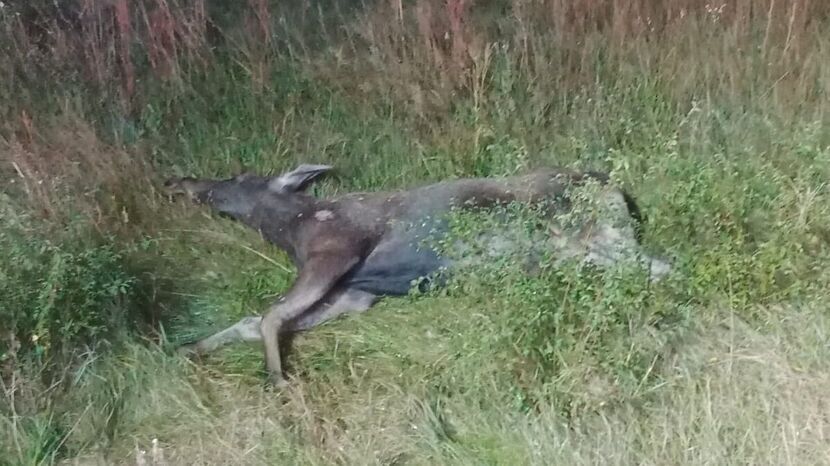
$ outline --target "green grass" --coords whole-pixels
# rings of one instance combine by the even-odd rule
[[[0,371],[4,395],[0,408],[0,464],[137,464],[142,451],[151,464],[826,464],[830,413],[827,273],[830,209],[826,181],[830,176],[830,61],[825,18],[787,35],[787,17],[752,16],[748,30],[701,12],[653,37],[633,35],[620,42],[611,30],[550,30],[543,13],[504,17],[486,9],[471,16],[470,25],[493,44],[488,55],[476,48],[470,79],[462,80],[436,66],[412,16],[400,27],[386,4],[356,10],[311,12],[274,5],[272,46],[254,47],[242,21],[229,13],[223,25],[229,38],[200,65],[182,59],[181,73],[165,83],[138,58],[148,45],[137,43],[138,92],[126,107],[120,97],[117,60],[99,84],[84,81],[83,63],[61,62],[44,51],[23,62],[12,47],[0,48],[0,158],[9,176],[0,213]],[[674,258],[677,270],[663,283],[647,287],[638,271],[553,269],[528,278],[508,264],[455,280],[448,289],[426,295],[384,300],[368,313],[338,320],[297,337],[288,362],[293,385],[279,394],[265,388],[260,349],[233,346],[194,364],[174,355],[173,347],[264,309],[290,286],[295,274],[284,254],[243,227],[182,202],[170,202],[157,191],[162,179],[173,175],[226,176],[246,168],[273,174],[300,162],[334,164],[337,173],[313,187],[318,196],[357,190],[395,189],[458,176],[497,176],[548,164],[606,170],[634,195],[646,215],[645,248]],[[265,79],[251,77],[257,64]]]

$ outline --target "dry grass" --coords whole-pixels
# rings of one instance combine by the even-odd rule
[[[27,201],[28,207],[41,218],[57,226],[66,225],[77,215],[83,215],[87,222],[103,233],[129,229],[133,223],[145,224],[147,212],[156,207],[157,196],[153,195],[152,169],[142,158],[102,141],[95,131],[83,119],[68,113],[59,118],[45,121],[35,120],[23,113],[18,130],[9,140],[0,139],[0,163],[13,169],[9,181]]]
[[[730,0],[717,5],[703,0],[642,0],[623,2],[617,0],[512,2],[504,13],[493,5],[462,0],[443,2],[420,0],[411,6],[398,2],[377,2],[362,12],[324,11],[308,5],[274,5],[264,0],[247,1],[242,24],[219,33],[234,44],[238,64],[247,71],[255,88],[265,86],[274,55],[310,61],[333,81],[369,92],[392,93],[418,107],[426,103],[443,112],[455,90],[475,87],[481,66],[492,46],[511,47],[518,69],[545,92],[555,88],[573,88],[595,82],[597,70],[591,56],[606,46],[623,61],[644,64],[659,71],[658,78],[674,81],[671,89],[680,94],[702,80],[726,80],[733,95],[744,93],[746,80],[759,77],[773,85],[769,92],[797,89],[802,95],[787,96],[792,103],[811,91],[817,69],[815,42],[830,9],[823,1]],[[66,13],[56,16],[46,6],[32,15],[4,21],[4,36],[12,41],[3,60],[31,79],[48,70],[74,70],[103,88],[117,82],[126,107],[136,111],[135,82],[143,77],[134,64],[146,60],[153,78],[180,79],[187,69],[201,69],[215,59],[207,37],[209,18],[205,0],[159,0],[139,2],[83,0],[65,7]],[[754,47],[760,37],[761,54],[768,63],[758,67],[741,57],[747,47]],[[706,71],[716,62],[722,65],[716,77]],[[655,40],[662,44],[657,56],[653,55]],[[318,54],[321,43],[330,53]],[[318,37],[299,31],[314,30]],[[354,81],[342,78],[352,74]]]
[[[342,375],[321,372],[299,381],[278,397],[227,367],[210,375],[199,369],[192,375],[177,365],[163,364],[163,373],[143,379],[142,392],[129,395],[131,432],[117,437],[108,464],[135,464],[137,448],[151,465],[154,438],[167,464],[483,464],[718,464],[791,465],[826,464],[830,458],[826,446],[830,438],[830,396],[825,389],[830,379],[826,348],[819,353],[813,352],[829,325],[820,311],[786,309],[793,319],[763,333],[736,319],[702,325],[676,352],[677,356],[666,363],[664,383],[653,388],[644,405],[608,406],[566,422],[552,406],[527,416],[497,402],[502,397],[486,385],[491,382],[485,373],[458,373],[459,378],[474,377],[493,398],[485,403],[467,395],[441,396],[431,391],[429,379],[414,380],[406,367],[382,362],[385,371],[402,371],[397,378],[357,364]],[[158,370],[161,355],[140,351],[134,360]],[[335,329],[327,331],[347,347],[361,337]],[[423,353],[422,365],[442,364],[440,351]],[[142,372],[140,367],[124,366],[119,371]]]

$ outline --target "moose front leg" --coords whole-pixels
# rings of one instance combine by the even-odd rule
[[[210,336],[193,343],[186,344],[178,348],[177,352],[181,355],[185,356],[194,355],[204,355],[214,351],[223,346],[241,341],[248,342],[260,342],[262,339],[260,330],[262,318],[261,316],[249,316],[243,318],[233,325]]]
[[[322,299],[333,288],[337,281],[357,263],[359,259],[353,256],[343,256],[329,253],[312,256],[302,269],[296,282],[282,300],[269,308],[261,323],[260,329],[263,341],[266,365],[272,385],[279,387],[287,385],[282,373],[282,368],[279,350],[279,335],[284,325],[302,314]]]

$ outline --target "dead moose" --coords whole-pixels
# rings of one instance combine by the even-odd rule
[[[278,343],[281,335],[308,329],[340,315],[365,311],[381,296],[407,295],[415,282],[441,270],[452,270],[452,259],[424,246],[421,240],[426,236],[446,234],[446,215],[455,209],[483,209],[508,203],[529,204],[555,199],[548,215],[555,216],[568,208],[568,188],[592,180],[600,187],[598,194],[602,203],[628,219],[639,220],[639,212],[629,195],[609,183],[607,175],[595,172],[582,173],[563,169],[540,169],[524,175],[501,178],[457,179],[397,192],[350,193],[323,200],[303,192],[312,180],[331,169],[323,165],[302,165],[280,176],[266,177],[246,173],[224,180],[170,179],[164,184],[168,195],[183,194],[259,231],[264,238],[286,251],[297,267],[298,277],[288,292],[262,316],[246,317],[234,325],[200,341],[183,347],[184,352],[203,354],[235,341],[263,342],[266,364],[272,384],[285,386]],[[635,221],[625,223],[596,221],[571,234],[552,228],[545,231],[545,235],[556,240],[570,256],[581,254],[584,260],[604,267],[619,259],[624,251],[635,251],[653,280],[669,272],[669,263],[640,254]]]

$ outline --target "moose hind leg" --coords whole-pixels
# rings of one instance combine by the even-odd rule
[[[644,264],[649,268],[650,274],[650,282],[658,282],[671,272],[673,267],[671,261],[649,256],[644,256]]]
[[[342,292],[337,292],[323,302],[319,303],[297,318],[287,323],[281,331],[288,332],[304,331],[333,319],[343,314],[361,312],[369,309],[375,302],[376,296],[370,293],[359,290],[352,289]],[[182,346],[178,351],[182,354],[190,354],[194,353],[202,355],[215,351],[224,346],[240,342],[253,343],[262,342],[261,327],[262,316],[249,316],[243,318],[233,325],[195,343]]]
[[[609,266],[620,260],[635,258],[649,273],[649,281],[654,282],[661,281],[672,269],[672,264],[668,261],[645,254],[640,244],[635,240],[633,228],[629,227],[617,227],[610,225],[601,225],[588,237],[588,253],[585,260],[600,266]]]
[[[294,332],[307,330],[344,314],[364,312],[370,308],[375,302],[377,298],[374,294],[354,289],[349,289],[344,291],[335,293],[324,302],[318,305],[286,324],[285,330]]]
[[[635,254],[638,246],[634,237],[634,233],[632,228],[628,226],[619,227],[608,223],[604,223],[591,226],[589,232],[588,236],[585,241],[588,253],[585,261],[601,266],[610,266],[627,256],[631,257]]]

